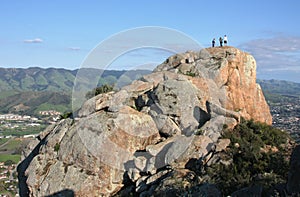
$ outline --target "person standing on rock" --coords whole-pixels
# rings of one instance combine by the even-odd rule
[[[219,39],[220,45],[221,48],[223,45],[223,40],[221,36]]]
[[[226,35],[224,35],[224,46],[228,46],[227,45],[228,40]]]
[[[212,47],[215,47],[215,38],[213,38],[212,43]]]

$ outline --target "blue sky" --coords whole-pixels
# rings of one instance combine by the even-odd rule
[[[218,1],[214,0],[206,1],[195,0],[189,1],[154,0],[150,1],[115,1],[60,1],[56,0],[46,1],[37,1],[28,0],[24,1],[4,0],[0,4],[0,67],[29,67],[33,66],[48,67],[61,67],[69,69],[79,68],[88,55],[97,45],[122,31],[138,27],[149,26],[157,26],[169,28],[180,31],[195,40],[203,47],[209,47],[212,38],[227,34],[230,46],[235,46],[252,54],[257,59],[258,73],[258,78],[267,79],[273,78],[300,82],[299,76],[300,72],[300,28],[299,24],[300,14],[299,10],[300,2],[295,0],[276,0],[270,1],[264,0],[238,1],[234,0]],[[143,50],[133,52],[121,57],[114,62],[115,66],[110,68],[127,69],[133,64],[141,64],[144,60],[147,64],[152,58],[154,63],[162,61],[170,54],[166,52],[148,51]],[[149,39],[149,36],[141,39]]]

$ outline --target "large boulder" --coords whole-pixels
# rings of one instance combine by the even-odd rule
[[[172,56],[156,68],[153,73],[146,75],[115,92],[110,92],[98,95],[86,101],[78,113],[78,118],[63,120],[47,129],[39,135],[39,140],[30,144],[32,152],[27,149],[24,153],[25,158],[19,166],[20,195],[43,196],[66,192],[70,192],[78,196],[110,196],[119,191],[127,181],[136,183],[136,192],[140,193],[145,192],[159,194],[162,188],[167,192],[182,191],[181,187],[168,190],[167,188],[178,180],[186,181],[187,187],[192,188],[200,183],[195,174],[187,170],[180,170],[196,161],[202,160],[211,163],[216,161],[212,155],[213,152],[221,152],[228,146],[229,140],[219,140],[223,128],[232,128],[243,118],[271,124],[272,120],[267,103],[260,88],[256,83],[256,66],[254,58],[250,55],[232,47],[204,49],[198,52],[188,52]],[[198,193],[204,193],[212,190],[218,195],[218,191],[212,186],[202,186]],[[160,184],[158,180],[166,180]]]
[[[37,155],[31,161],[27,169],[24,169],[27,177],[26,183],[30,194],[34,196],[45,196],[65,189],[66,188],[73,190],[79,196],[98,196],[112,194],[123,186],[123,175],[125,171],[125,163],[133,158],[133,155],[136,151],[145,149],[147,145],[157,143],[160,137],[153,120],[149,115],[139,112],[127,106],[125,106],[116,113],[109,113],[102,111],[91,114],[90,116],[81,118],[72,125],[69,120],[63,120],[44,137],[42,144]]]
[[[178,73],[182,73],[193,77],[192,82],[201,90],[205,90],[207,96],[211,96],[210,101],[216,104],[220,104],[225,109],[237,112],[246,119],[252,118],[257,121],[264,122],[268,124],[272,124],[272,118],[267,104],[260,86],[256,82],[256,62],[253,56],[247,53],[232,47],[218,47],[201,50],[198,54],[188,52],[184,54],[177,54],[171,57],[162,64],[157,67],[154,71],[162,71],[171,70]],[[197,81],[200,79],[206,79],[199,82]]]

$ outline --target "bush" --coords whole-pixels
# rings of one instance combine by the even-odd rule
[[[64,114],[60,115],[60,119],[64,119],[71,118],[73,117],[73,113],[71,112],[65,112]]]
[[[15,162],[11,160],[8,160],[4,162],[4,165],[9,166],[13,164],[15,164]]]
[[[200,129],[198,129],[194,131],[194,135],[203,135],[204,133],[204,131]]]
[[[105,84],[99,87],[94,88],[92,91],[87,92],[85,97],[88,99],[89,99],[99,94],[106,93],[112,91],[113,91],[113,86],[111,85]]]
[[[188,71],[187,73],[186,71],[186,75],[193,77],[197,76],[195,75],[197,74],[190,71]]]
[[[54,151],[57,152],[58,152],[60,148],[60,144],[58,143],[56,143],[54,147]]]
[[[229,149],[226,153],[231,157],[233,162],[230,165],[226,166],[218,162],[206,169],[207,174],[212,178],[212,182],[218,185],[219,189],[223,192],[224,195],[229,195],[236,190],[253,185],[261,184],[264,188],[263,192],[267,192],[272,187],[277,184],[284,183],[287,178],[287,174],[289,169],[289,165],[287,157],[288,149],[285,145],[289,139],[289,137],[287,133],[265,124],[253,122],[252,120],[248,121],[242,120],[240,124],[236,126],[233,130],[224,130],[223,137],[232,140]],[[267,145],[275,147],[280,151],[262,151]]]

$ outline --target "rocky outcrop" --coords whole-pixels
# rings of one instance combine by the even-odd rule
[[[205,49],[198,52],[188,52],[172,56],[156,68],[153,73],[147,75],[118,91],[98,95],[85,102],[78,114],[78,118],[62,120],[56,125],[50,127],[41,134],[33,152],[25,154],[26,158],[19,166],[19,176],[21,193],[32,196],[44,196],[67,190],[73,191],[76,196],[109,196],[115,194],[128,182],[134,182],[136,186],[135,192],[146,195],[159,194],[161,188],[169,187],[176,179],[187,180],[196,178],[190,170],[178,170],[185,168],[188,162],[194,159],[201,160],[209,165],[217,161],[212,153],[221,152],[229,145],[230,141],[219,139],[223,128],[232,128],[239,122],[241,118],[250,119],[271,124],[271,117],[268,106],[260,88],[256,83],[256,66],[254,58],[250,55],[232,47],[222,47],[224,48]],[[213,185],[205,185],[194,189],[199,193],[214,191],[216,195],[220,195]],[[187,187],[193,188],[201,182],[195,182]],[[170,180],[166,182],[159,182],[159,180]]]
[[[232,47],[226,47],[220,48],[210,48],[200,51],[200,53],[190,52],[173,56],[155,69],[155,71],[172,70],[177,73],[181,73],[192,76],[199,76],[192,79],[192,83],[200,90],[206,90],[206,95],[212,97],[210,101],[215,104],[217,104],[225,109],[239,113],[243,117],[247,119],[252,118],[258,121],[265,122],[271,125],[272,121],[268,105],[267,105],[260,87],[256,82],[256,63],[254,58],[247,53]],[[259,113],[256,112],[258,108]]]

